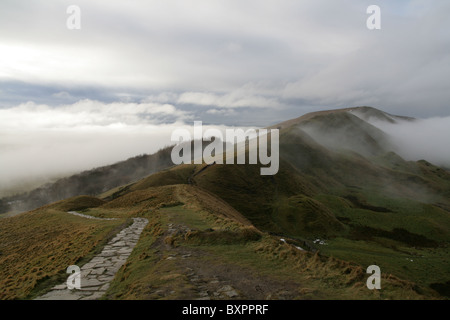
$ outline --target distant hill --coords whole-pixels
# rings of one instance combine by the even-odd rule
[[[350,113],[355,115],[365,121],[373,120],[374,119],[382,121],[386,121],[392,123],[400,120],[407,121],[414,121],[415,118],[404,116],[393,115],[377,109],[372,107],[362,106],[363,107],[358,107],[338,109],[326,110],[308,113],[297,118],[288,120],[278,124],[268,127],[271,128],[285,128],[290,127],[319,116],[323,116],[331,114],[335,114]]]

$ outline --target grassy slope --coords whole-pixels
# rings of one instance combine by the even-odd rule
[[[214,238],[218,234],[229,240],[229,233],[216,233],[213,237],[203,232],[195,234],[189,239],[182,238],[174,239],[179,247],[204,253],[203,258],[206,264],[225,264],[232,268],[239,266],[256,274],[295,282],[308,289],[298,293],[297,298],[420,298],[419,291],[429,298],[434,296],[427,287],[434,283],[448,282],[450,265],[448,257],[450,173],[424,161],[407,162],[392,153],[381,153],[365,158],[348,150],[330,151],[318,144],[298,127],[292,126],[281,130],[280,171],[276,176],[260,176],[259,166],[237,165],[214,165],[201,172],[203,165],[184,165],[160,172],[137,182],[105,193],[102,197],[107,203],[97,200],[88,205],[95,207],[84,210],[89,214],[105,217],[119,217],[146,216],[151,221],[125,267],[120,272],[107,295],[112,298],[185,298],[193,294],[194,289],[176,262],[166,258],[156,246],[167,229],[167,223],[174,222],[202,230],[210,228],[235,232],[236,239],[241,239],[239,231],[252,224],[264,232],[259,240],[224,243]],[[379,265],[385,277],[385,284],[381,292],[368,292],[364,285],[364,268],[374,263]],[[86,198],[56,204],[60,207],[40,209],[53,219],[49,225],[63,234],[66,230],[61,227],[63,215],[48,214],[48,210],[60,210],[75,205],[80,208],[86,207]],[[290,246],[283,245],[270,234],[277,234],[308,243],[320,251],[320,255],[303,254]],[[10,220],[18,226],[39,224],[39,219],[32,220],[34,213],[19,216],[22,220]],[[10,242],[17,234],[2,228],[0,235]],[[324,238],[327,245],[311,244],[316,237]],[[8,297],[24,297],[14,287]],[[92,252],[97,242],[93,241],[84,252]],[[94,222],[83,221],[74,229],[82,227]],[[49,235],[38,233],[42,240]],[[5,256],[14,256],[12,249]],[[63,238],[63,243],[70,242],[69,238]],[[16,278],[9,277],[10,281],[17,282]],[[19,252],[26,248],[14,248]],[[49,263],[43,259],[38,263]],[[189,180],[194,186],[186,185]]]
[[[263,298],[282,298],[309,299],[356,299],[401,298],[416,299],[435,297],[431,292],[418,290],[413,283],[383,274],[383,292],[368,291],[365,287],[366,275],[361,267],[341,260],[299,251],[292,246],[279,242],[279,238],[258,231],[234,209],[198,187],[183,185],[156,187],[132,191],[100,206],[98,200],[81,197],[57,203],[35,211],[4,220],[0,234],[4,243],[2,259],[3,287],[3,299],[34,297],[67,278],[63,270],[70,264],[83,265],[95,251],[99,251],[107,238],[130,216],[147,217],[150,222],[143,232],[137,245],[127,262],[118,273],[105,297],[115,299],[185,299],[195,297],[199,290],[187,278],[185,262],[175,259],[167,259],[172,251],[163,250],[160,243],[170,243],[173,250],[186,251],[196,254],[194,261],[206,270],[213,269],[217,274],[231,282],[238,291],[250,295],[249,288],[266,284]],[[98,207],[83,209],[85,213],[98,216],[123,217],[118,221],[102,221],[85,219],[67,214],[60,209],[71,209],[89,203],[94,204]],[[188,227],[191,231],[169,237],[164,236],[169,223]],[[239,275],[247,277],[239,280]]]
[[[137,189],[169,183],[186,183],[189,175],[193,176],[192,183],[214,194],[227,202],[261,230],[306,241],[319,237],[327,239],[328,246],[314,245],[325,254],[366,266],[376,262],[385,272],[429,286],[434,283],[445,283],[449,278],[448,244],[450,231],[449,208],[450,173],[424,161],[408,162],[391,152],[384,153],[383,144],[374,143],[365,147],[370,157],[365,158],[349,150],[330,151],[318,144],[298,126],[290,126],[281,131],[280,158],[280,171],[273,177],[259,175],[259,166],[237,165],[214,165],[194,176],[203,166],[182,166],[154,175],[131,187]],[[345,135],[356,135],[360,132],[369,132],[369,137],[365,136],[363,141],[378,142],[380,134],[375,127],[368,130],[365,123],[352,116],[352,129],[344,128]],[[328,115],[337,126],[341,120],[347,123],[348,115]],[[309,124],[314,122],[321,126],[330,119],[308,118]]]
[[[364,158],[349,151],[331,152],[318,145],[298,128],[291,127],[282,131],[280,151],[281,155],[280,172],[274,177],[259,176],[259,166],[233,165],[215,165],[195,176],[194,183],[215,194],[229,203],[259,228],[265,231],[303,239],[328,238],[329,246],[319,249],[330,255],[367,266],[376,261],[384,270],[428,286],[433,283],[447,281],[449,277],[447,271],[450,267],[448,256],[448,248],[450,229],[448,193],[450,189],[450,176],[448,172],[424,161],[414,162],[405,161],[393,153],[379,154],[371,158]],[[426,270],[433,270],[431,276]]]
[[[110,236],[116,233],[118,228],[123,224],[125,220],[109,221],[101,221],[81,218],[68,214],[59,208],[67,203],[60,202],[34,211],[9,218],[2,219],[0,226],[0,299],[15,299],[35,296],[41,289],[45,289],[62,282],[67,278],[65,271],[69,265],[77,264],[81,267],[107,240]],[[87,201],[82,201],[85,205]]]
[[[391,276],[384,275],[383,280],[384,289],[382,293],[366,290],[364,281],[366,277],[362,269],[356,265],[339,260],[302,252],[289,245],[283,244],[275,237],[265,234],[261,234],[255,237],[255,229],[207,210],[203,210],[196,199],[195,187],[179,186],[175,189],[178,194],[178,199],[190,204],[171,207],[163,207],[143,213],[151,222],[144,231],[138,244],[124,267],[119,272],[105,298],[120,299],[185,299],[195,297],[196,289],[187,277],[185,269],[187,263],[176,259],[169,259],[173,252],[202,252],[197,260],[207,268],[212,268],[222,277],[230,276],[228,270],[239,269],[242,274],[248,272],[252,278],[264,279],[261,283],[282,282],[291,283],[290,289],[295,299],[350,299],[407,298],[418,299],[424,297],[412,289],[414,285]],[[165,238],[168,223],[186,226],[195,231],[188,234]],[[175,251],[165,251],[160,243],[163,240],[171,243]],[[237,290],[246,290],[234,283]],[[279,298],[275,292],[268,297]]]
[[[130,187],[130,191],[171,183],[186,183],[190,175],[193,183],[223,199],[261,230],[307,241],[318,237],[327,239],[328,246],[315,246],[325,254],[366,266],[376,262],[384,271],[428,286],[434,283],[445,283],[449,277],[447,271],[450,266],[448,258],[448,247],[450,230],[448,193],[450,189],[450,176],[448,172],[424,161],[414,162],[405,161],[393,153],[379,153],[368,159],[349,151],[332,152],[319,145],[299,128],[290,126],[281,132],[281,151],[280,171],[273,177],[259,175],[259,166],[237,165],[214,165],[194,176],[203,166],[182,166],[153,175]]]

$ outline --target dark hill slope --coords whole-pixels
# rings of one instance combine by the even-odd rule
[[[0,214],[11,210],[18,211],[25,211],[33,209],[52,202],[80,195],[96,195],[121,185],[128,184],[148,175],[173,165],[170,155],[172,149],[168,147],[161,150],[151,155],[142,155],[111,165],[93,169],[76,174],[66,178],[63,178],[26,193],[11,197],[8,197],[0,200]],[[9,206],[8,203],[14,203]]]

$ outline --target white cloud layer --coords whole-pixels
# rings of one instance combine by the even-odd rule
[[[128,103],[122,102],[106,103],[90,100],[82,100],[73,104],[54,107],[30,102],[6,109],[0,109],[0,197],[4,190],[13,188],[19,184],[29,181],[37,181],[44,182],[53,177],[62,176],[96,167],[114,163],[144,153],[151,154],[161,148],[175,144],[170,139],[174,129],[185,128],[192,132],[194,120],[190,114],[176,108],[172,105],[148,102],[136,103]],[[224,131],[227,127],[222,125],[209,126],[205,125],[203,129],[214,128]]]
[[[450,140],[450,117],[435,118],[421,119],[414,121],[398,121],[392,124],[387,122],[370,122],[387,133],[392,137],[393,141],[398,148],[397,152],[406,159],[414,161],[421,160],[426,160],[436,165],[443,166],[450,169],[450,150],[449,146]]]
[[[144,103],[114,103],[106,104],[101,102],[89,100],[83,100],[76,103],[55,108],[45,105],[37,105],[31,102],[12,108],[0,110],[0,166],[2,170],[0,176],[0,189],[11,183],[32,178],[65,174],[116,162],[143,153],[152,153],[163,147],[171,144],[170,137],[172,131],[179,126],[183,126],[189,115],[168,104]],[[167,118],[167,124],[163,123]]]
[[[180,120],[185,119],[190,117],[187,112],[179,110],[172,105],[147,102],[137,103],[128,103],[120,102],[106,103],[85,99],[70,105],[64,105],[56,107],[51,107],[47,105],[39,105],[32,102],[28,102],[12,108],[4,109],[0,109],[0,114],[2,129],[11,132],[15,132],[24,130],[59,129],[81,128],[88,127],[92,128],[101,127],[127,127],[125,126],[156,124],[161,122],[166,118],[171,119],[171,123],[175,119]]]

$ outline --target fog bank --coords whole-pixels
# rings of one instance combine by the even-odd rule
[[[85,99],[71,105],[52,107],[29,102],[12,108],[0,109],[0,197],[8,195],[17,190],[32,189],[41,183],[60,177],[101,166],[112,164],[142,154],[151,154],[166,146],[175,144],[170,140],[173,130],[180,128],[193,129],[193,122],[189,114],[168,104],[143,103],[125,103],[121,102],[107,103]],[[213,126],[223,130],[226,126]]]
[[[436,165],[442,166],[450,168],[450,117],[436,117],[425,119],[418,119],[414,121],[398,121],[394,123],[375,121],[371,121],[372,124],[389,134],[398,148],[397,153],[407,160],[419,160],[424,159]]]

